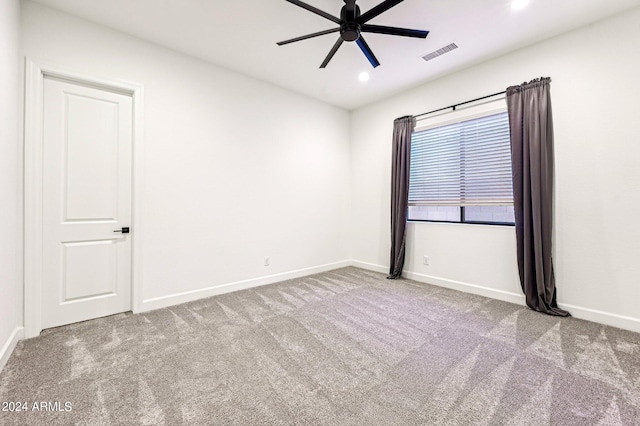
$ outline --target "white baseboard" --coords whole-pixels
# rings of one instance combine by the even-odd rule
[[[347,260],[328,264],[235,282],[146,300],[142,301],[140,312],[145,312],[209,297],[245,289],[266,285],[328,271],[344,267],[351,266],[384,274],[388,273],[388,266],[381,265],[355,260]],[[495,289],[489,287],[422,274],[414,272],[405,271],[402,276],[416,281],[478,295],[520,305],[525,305],[524,298],[522,294]],[[576,318],[620,328],[640,333],[640,319],[610,313],[563,303],[559,303],[559,307],[568,311]],[[7,343],[0,354],[0,366],[4,366],[6,348],[10,354],[18,340],[22,338],[23,331],[20,327],[19,338],[16,330],[11,338],[15,340],[11,345],[11,340]]]
[[[521,305],[525,305],[524,295],[507,291],[492,288],[484,286],[437,277],[413,272],[402,273],[406,278],[421,282],[451,289],[482,296],[507,302]]]
[[[479,295],[525,306],[524,295],[490,288],[483,286],[430,276],[413,272],[405,271],[403,274],[406,278],[425,283]],[[558,303],[560,308],[569,311],[572,316],[576,318],[640,333],[640,318],[630,317],[564,303]],[[373,271],[385,273],[388,271],[388,267],[355,260],[351,261],[352,266]]]
[[[404,271],[403,276],[409,279],[424,283],[456,290],[468,293],[475,294],[520,305],[524,305],[524,296],[520,294],[494,289],[488,287],[457,281],[442,278],[408,271]],[[355,260],[351,261],[352,266],[377,272],[387,273],[389,268],[386,266],[373,264]]]
[[[389,267],[360,261],[356,260],[351,260],[350,264],[352,266],[367,270],[388,274],[389,270]]]
[[[151,299],[143,300],[140,310],[135,313],[144,312],[193,301],[218,295],[255,287],[271,284],[286,280],[298,278],[328,271],[344,267],[351,266],[351,262],[347,260],[338,262],[307,268],[266,276],[195,290]]]
[[[24,337],[24,331],[23,327],[16,327],[5,343],[0,350],[0,371],[2,371],[14,350],[19,340],[22,340]]]
[[[577,306],[563,303],[557,303],[560,308],[570,312],[571,315],[576,318],[607,325],[640,333],[640,318],[635,318],[587,308]]]

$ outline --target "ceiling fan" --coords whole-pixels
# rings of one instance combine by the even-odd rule
[[[355,41],[371,64],[375,69],[380,64],[361,34],[365,32],[417,38],[426,38],[429,33],[428,31],[383,26],[367,24],[367,22],[405,0],[386,0],[361,15],[360,9],[355,0],[343,0],[347,4],[341,8],[340,19],[299,0],[285,0],[334,22],[340,27],[298,37],[277,43],[279,46],[319,36],[340,31],[340,36],[319,68],[325,68],[328,64],[344,41],[351,42]]]

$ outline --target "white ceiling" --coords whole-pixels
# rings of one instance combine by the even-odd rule
[[[366,40],[382,65],[373,70],[355,43],[344,43],[326,69],[318,68],[338,37],[336,33],[277,47],[276,42],[335,27],[334,23],[283,0],[34,0],[39,3],[194,56],[241,73],[321,100],[348,109],[353,109],[437,77],[590,23],[640,5],[640,0],[532,0],[528,7],[517,12],[511,11],[510,0],[406,0],[369,22],[373,24],[429,30],[430,34],[426,40],[366,33]],[[305,0],[308,3],[337,17],[343,4],[342,0]],[[459,44],[460,48],[429,62],[423,61],[420,57],[452,42]],[[357,0],[363,13],[383,0]],[[372,78],[366,83],[359,82],[358,74],[367,70]]]

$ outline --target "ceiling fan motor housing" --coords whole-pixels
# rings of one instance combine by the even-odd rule
[[[360,36],[360,27],[358,24],[352,25],[348,23],[343,25],[342,24],[340,31],[341,37],[344,41],[351,42],[358,40]]]
[[[359,39],[361,30],[360,25],[355,21],[360,15],[360,8],[356,5],[354,0],[345,0],[346,5],[341,9],[341,19],[343,22],[340,27],[340,31],[341,37],[344,41],[351,42],[355,41]]]

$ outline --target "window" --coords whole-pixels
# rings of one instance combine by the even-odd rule
[[[416,221],[437,221],[467,223],[514,224],[509,125],[507,113],[502,106],[499,112],[494,111],[477,113],[469,119],[469,113],[450,113],[444,116],[450,118],[445,122],[439,120],[419,129],[412,136],[408,219]]]

